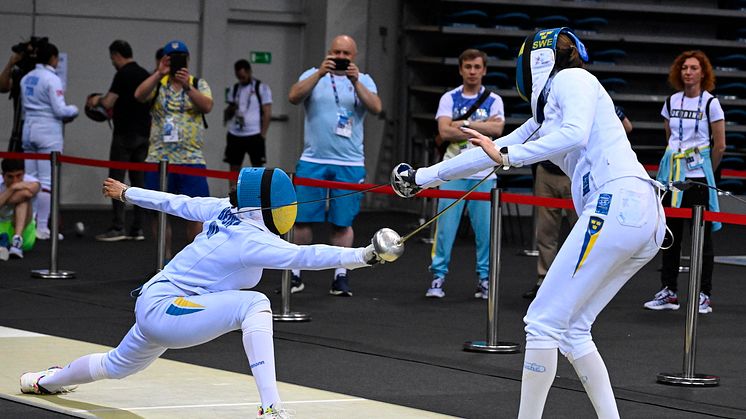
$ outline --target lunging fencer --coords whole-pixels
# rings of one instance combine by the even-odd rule
[[[294,225],[297,205],[295,192],[290,178],[281,169],[245,168],[239,173],[237,189],[229,198],[189,197],[128,186],[110,178],[103,182],[104,196],[202,223],[204,227],[199,235],[139,290],[135,308],[136,321],[118,347],[106,353],[90,354],[77,359],[63,368],[53,367],[43,371],[23,374],[20,379],[22,393],[51,394],[69,391],[77,385],[104,379],[121,379],[144,369],[168,349],[191,347],[210,341],[228,332],[240,329],[243,333],[243,344],[260,396],[259,418],[286,418],[277,389],[272,332],[272,314],[268,297],[258,292],[245,290],[255,287],[260,280],[264,269],[303,269],[316,270],[342,267],[353,269],[372,265],[382,260],[372,244],[366,247],[350,248],[322,245],[294,245],[279,237]]]
[[[548,160],[559,166],[572,180],[572,197],[579,218],[559,252],[525,317],[526,345],[522,376],[519,418],[540,418],[557,369],[557,348],[571,362],[600,418],[619,418],[618,411],[608,373],[590,333],[592,324],[600,312],[628,280],[657,253],[665,231],[665,216],[658,196],[662,185],[651,179],[633,152],[609,95],[594,76],[583,68],[588,59],[586,48],[569,28],[555,28],[535,32],[524,40],[517,61],[517,88],[522,98],[531,104],[533,117],[507,136],[494,140],[467,128],[461,128],[473,136],[470,141],[479,147],[436,165],[415,170],[406,164],[399,164],[392,173],[392,186],[400,196],[411,197],[422,188],[428,188],[498,165],[506,169]]]

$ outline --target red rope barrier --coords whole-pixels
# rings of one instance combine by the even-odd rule
[[[85,166],[102,167],[126,170],[130,170],[154,172],[158,171],[158,164],[154,163],[144,163],[124,162],[92,159],[69,156],[64,155],[60,155],[59,160],[61,162]]]
[[[0,152],[0,158],[6,159],[29,160],[50,160],[50,154],[35,153],[11,152]]]

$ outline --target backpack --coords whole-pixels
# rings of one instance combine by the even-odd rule
[[[705,109],[705,113],[707,121],[708,138],[712,143],[712,137],[710,121],[710,106],[712,101],[716,96],[713,95],[707,100]],[[670,102],[673,95],[667,97],[665,104],[667,112],[670,118],[671,106]]]
[[[162,84],[160,80],[159,81],[156,90],[155,94],[150,104],[151,108],[153,107],[157,99]],[[198,85],[200,80],[201,79],[195,76],[192,76],[192,86],[197,89],[198,89]],[[204,113],[201,113],[204,128],[206,129],[208,128],[208,124],[206,120],[206,117]]]
[[[261,95],[260,91],[260,87],[261,81],[258,79],[252,79],[255,81],[254,88],[254,92],[257,97],[259,106],[260,116],[260,123],[263,118],[264,113]],[[235,83],[233,86],[233,103],[236,104],[237,102],[239,83]]]

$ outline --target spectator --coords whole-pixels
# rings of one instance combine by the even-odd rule
[[[212,110],[213,102],[210,87],[205,80],[191,75],[188,68],[189,58],[188,48],[183,42],[174,40],[164,45],[164,55],[159,63],[158,69],[141,83],[135,91],[135,98],[140,102],[152,104],[151,111],[152,121],[149,140],[150,144],[146,161],[155,163],[163,159],[167,160],[169,164],[202,169],[207,168],[202,149],[205,138],[205,115]],[[210,195],[205,177],[176,174],[168,174],[168,192],[195,197]],[[186,230],[187,240],[191,242],[202,229],[202,223],[194,221],[187,221]],[[145,179],[146,188],[155,190],[159,189],[158,172],[146,172]],[[171,229],[169,224],[166,231],[166,259],[172,258],[171,241]],[[156,225],[154,221],[153,230],[155,237]]]
[[[114,161],[140,163],[144,161],[148,151],[148,137],[150,129],[150,114],[148,105],[137,101],[134,96],[135,90],[151,74],[135,62],[131,46],[124,40],[115,40],[109,47],[109,53],[112,64],[117,71],[108,92],[104,95],[90,96],[87,102],[88,107],[102,106],[108,110],[113,110],[113,133],[109,160]],[[143,240],[142,221],[143,210],[136,206],[133,209],[133,219],[129,229],[125,231],[125,206],[120,200],[112,199],[113,214],[112,223],[108,231],[96,236],[96,240],[109,242],[128,239],[133,240]],[[144,187],[144,175],[142,171],[128,171],[131,185],[137,187]],[[110,169],[109,176],[123,182],[126,170],[121,169]]]
[[[669,84],[678,91],[668,98],[664,104],[661,113],[664,119],[664,129],[669,142],[660,164],[657,179],[669,187],[670,193],[665,196],[663,205],[690,209],[696,205],[703,205],[710,211],[720,211],[716,191],[706,186],[715,187],[714,172],[722,159],[726,146],[724,112],[718,100],[709,91],[715,87],[715,75],[709,60],[703,52],[694,50],[681,53],[673,62],[668,77]],[[683,220],[674,218],[666,221],[673,237],[667,235],[662,252],[661,289],[652,300],[645,303],[643,307],[653,310],[676,310],[680,307],[677,296],[677,279],[679,271]],[[703,314],[712,312],[711,300],[714,254],[711,233],[720,229],[722,224],[705,222],[699,312]],[[684,180],[698,182],[684,192],[670,188],[671,183]]]
[[[502,99],[482,86],[482,79],[486,74],[487,69],[486,64],[487,56],[484,52],[474,49],[467,49],[459,56],[459,73],[463,81],[462,85],[444,94],[440,99],[436,117],[440,137],[449,144],[443,160],[447,160],[474,146],[467,141],[471,137],[459,128],[470,127],[479,132],[492,137],[500,137],[504,127],[504,109]],[[488,299],[489,259],[490,203],[486,201],[462,201],[438,218],[430,268],[433,278],[431,285],[424,296],[434,298],[443,298],[445,294],[443,287],[448,270],[453,245],[464,208],[467,210],[476,241],[476,287],[475,298]],[[492,171],[488,169],[464,179],[455,180],[441,186],[441,190],[468,191]],[[480,192],[488,192],[495,186],[496,177],[492,174],[488,181],[483,182],[475,191]],[[438,213],[453,203],[454,199],[438,199]]]
[[[560,235],[563,208],[536,207],[537,215],[536,222],[537,248],[538,252],[537,269],[538,279],[533,288],[523,294],[523,298],[533,299],[542,283],[557,253]],[[541,197],[572,199],[570,178],[556,165],[547,160],[534,165],[535,169],[534,195]],[[632,125],[621,106],[615,105],[615,113],[620,120],[627,134],[631,133]],[[571,230],[577,220],[577,213],[572,209],[564,209]]]
[[[0,165],[2,176],[0,180],[0,260],[7,260],[9,256],[17,258],[23,258],[23,252],[32,249],[36,239],[36,223],[33,218],[33,201],[42,186],[37,179],[29,175],[25,174],[24,161],[18,160],[4,159]]]
[[[38,48],[37,55],[39,64],[21,80],[21,93],[25,119],[23,127],[22,145],[25,152],[40,153],[61,152],[63,148],[63,123],[71,121],[78,115],[78,108],[74,105],[66,105],[61,81],[56,72],[59,52],[56,46],[50,43],[45,43]],[[36,235],[38,239],[45,240],[51,238],[48,223],[51,205],[51,163],[47,160],[26,160],[26,172],[41,182],[41,190],[37,197]]]
[[[266,162],[265,140],[271,117],[272,101],[272,94],[268,85],[252,77],[252,71],[250,63],[244,59],[240,59],[234,65],[235,76],[238,80],[227,93],[227,106],[224,116],[224,121],[228,123],[227,144],[223,161],[229,164],[231,172],[239,170],[243,162],[244,155],[248,153],[252,167],[263,167]],[[231,180],[231,188],[236,184]]]
[[[304,72],[290,90],[288,99],[293,105],[303,103],[305,110],[304,135],[304,149],[295,169],[298,177],[354,183],[363,183],[365,176],[363,137],[363,122],[367,111],[377,115],[382,109],[381,101],[377,94],[377,88],[371,76],[361,72],[355,62],[358,51],[355,41],[350,36],[341,35],[334,38],[326,56],[318,68],[312,68]],[[361,194],[331,200],[328,216],[325,209],[327,193],[333,198],[349,192],[342,190],[297,186],[298,201],[305,202],[313,201],[317,203],[300,205],[298,209],[298,220],[294,232],[295,244],[309,244],[313,240],[311,223],[329,221],[332,225],[330,241],[333,246],[352,247],[354,233],[351,225],[360,208]],[[345,267],[335,271],[330,294],[340,296],[352,296]],[[304,288],[299,270],[294,270],[291,291],[298,292]]]
[[[136,321],[117,347],[107,352],[86,355],[73,361],[64,368],[52,367],[44,371],[26,373],[21,376],[20,385],[22,393],[41,394],[55,394],[69,391],[71,387],[104,379],[121,379],[143,370],[170,348],[185,348],[203,344],[231,331],[241,330],[244,350],[261,400],[257,418],[289,418],[283,407],[277,386],[272,332],[273,324],[270,302],[265,295],[251,290],[261,281],[263,269],[287,269],[291,268],[322,269],[344,266],[354,269],[372,265],[380,261],[372,245],[353,249],[325,246],[298,246],[285,242],[279,235],[291,228],[295,217],[295,194],[289,177],[279,169],[248,168],[241,171],[241,180],[237,193],[230,198],[194,198],[137,188],[131,188],[113,179],[104,180],[103,192],[106,196],[204,223],[204,232],[185,248],[162,270],[139,289],[135,311]],[[276,211],[256,211],[268,201]]]

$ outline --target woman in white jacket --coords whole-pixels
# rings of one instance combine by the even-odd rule
[[[618,412],[607,370],[592,339],[590,329],[597,316],[626,282],[657,253],[665,232],[665,217],[658,198],[659,185],[649,177],[632,150],[611,99],[597,79],[582,67],[588,53],[582,43],[567,27],[539,31],[527,38],[518,56],[517,87],[523,98],[531,103],[533,117],[507,136],[494,140],[469,129],[463,129],[474,136],[470,141],[480,147],[431,167],[415,170],[407,165],[397,166],[392,174],[393,187],[403,196],[411,196],[423,187],[430,187],[492,166],[519,167],[548,159],[556,164],[572,179],[572,197],[579,218],[559,252],[525,317],[526,346],[523,370],[519,418],[540,418],[557,369],[557,348],[572,363],[600,418],[617,418]]]

